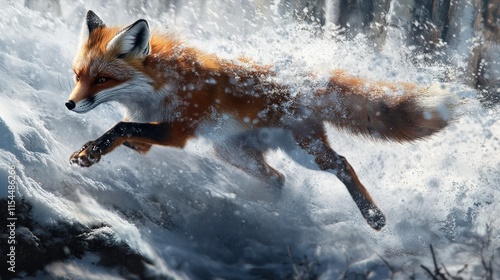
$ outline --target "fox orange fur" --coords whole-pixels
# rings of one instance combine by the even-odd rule
[[[228,61],[187,46],[168,35],[150,33],[148,23],[142,19],[124,28],[107,27],[95,13],[88,11],[82,28],[80,50],[73,63],[76,85],[66,104],[67,108],[82,114],[105,102],[116,101],[126,109],[126,118],[97,139],[87,143],[70,157],[70,162],[87,168],[98,162],[100,158],[122,144],[145,154],[153,144],[183,148],[188,140],[201,135],[216,134],[214,144],[217,155],[222,159],[273,186],[280,187],[284,184],[284,176],[265,162],[264,153],[272,146],[273,132],[285,133],[300,147],[314,158],[319,169],[331,172],[345,185],[369,225],[378,231],[386,224],[385,218],[359,179],[349,162],[330,148],[325,132],[324,121],[353,132],[379,139],[410,141],[431,135],[447,125],[451,106],[446,97],[437,102],[428,101],[447,94],[439,86],[422,87],[409,83],[374,82],[351,76],[340,70],[334,71],[327,85],[307,93],[292,94],[288,86],[278,83],[271,68],[240,61]]]

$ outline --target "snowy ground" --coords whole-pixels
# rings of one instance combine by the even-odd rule
[[[421,264],[433,269],[429,246],[433,245],[440,261],[453,275],[467,263],[463,276],[479,278],[486,274],[481,261],[496,257],[492,264],[495,275],[500,275],[500,126],[498,109],[484,109],[475,99],[474,91],[458,84],[453,87],[456,95],[470,97],[456,121],[442,132],[427,140],[409,144],[375,143],[330,128],[329,134],[332,146],[349,160],[387,218],[387,226],[380,232],[375,232],[365,223],[345,188],[333,175],[305,168],[306,157],[298,153],[299,164],[281,151],[268,153],[270,163],[285,174],[287,181],[282,193],[277,195],[263,189],[258,181],[215,158],[207,139],[192,140],[185,150],[157,147],[144,157],[124,147],[103,158],[97,166],[87,169],[68,165],[68,156],[88,140],[94,139],[121,119],[120,108],[102,106],[83,116],[69,111],[63,106],[72,86],[71,62],[77,45],[82,14],[91,8],[108,24],[129,24],[138,18],[104,5],[62,5],[61,16],[27,9],[20,4],[8,3],[0,11],[0,196],[6,198],[9,166],[14,165],[18,178],[18,196],[32,203],[34,219],[42,225],[55,226],[61,224],[106,225],[100,228],[115,241],[122,241],[153,262],[148,268],[152,274],[180,278],[273,278],[289,276],[305,267],[302,263],[304,254],[316,274],[325,280],[365,274],[374,279],[385,279],[393,273],[396,278],[424,277]],[[302,73],[314,70],[321,74],[335,68],[345,68],[355,74],[376,79],[413,81],[422,84],[440,80],[454,70],[445,65],[411,64],[405,58],[404,51],[395,49],[377,53],[364,38],[336,39],[314,36],[311,30],[274,18],[232,21],[253,16],[233,14],[227,20],[217,13],[219,7],[204,7],[210,11],[198,22],[193,20],[196,10],[187,10],[173,19],[144,11],[152,27],[166,31],[166,26],[180,34],[193,46],[229,59],[243,55],[262,63],[275,64],[280,78],[295,87],[303,86]],[[101,266],[92,251],[82,256],[51,264],[45,268],[45,275],[75,279],[121,278],[119,270]]]

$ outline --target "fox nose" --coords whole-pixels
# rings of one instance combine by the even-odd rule
[[[69,110],[71,110],[75,108],[76,106],[75,102],[71,100],[70,100],[66,102],[65,105]]]

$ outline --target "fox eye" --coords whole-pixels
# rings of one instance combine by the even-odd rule
[[[103,77],[99,77],[99,79],[98,77],[96,81],[98,84],[102,84],[106,82],[107,80],[108,82],[108,78]]]
[[[80,81],[80,79],[79,75],[76,75],[75,73],[75,80],[76,82]]]

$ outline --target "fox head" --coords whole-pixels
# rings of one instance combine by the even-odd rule
[[[73,64],[75,86],[65,105],[70,110],[80,113],[86,112],[105,102],[111,101],[126,102],[127,96],[136,93],[139,85],[149,84],[144,82],[147,77],[143,70],[145,61],[150,52],[150,33],[147,21],[142,19],[122,29],[109,27],[93,12],[89,10],[83,22],[79,47],[79,52],[75,58]]]

